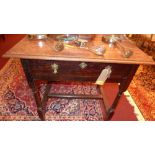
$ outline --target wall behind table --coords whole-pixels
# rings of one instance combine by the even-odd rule
[[[25,37],[25,34],[5,34],[5,40],[1,39],[0,40],[0,69],[7,63],[8,59],[4,58],[2,58],[2,55],[12,47],[24,37]]]

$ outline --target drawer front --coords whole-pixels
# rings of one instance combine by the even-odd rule
[[[38,79],[56,81],[72,80],[77,81],[96,81],[102,70],[107,66],[111,66],[112,71],[111,75],[109,79],[115,79],[121,80],[122,78],[123,77],[128,75],[130,71],[131,67],[131,65],[117,64],[102,63],[86,62],[61,61],[35,60],[29,60],[29,64],[31,72],[33,76],[33,78]],[[52,66],[54,65],[55,67]]]

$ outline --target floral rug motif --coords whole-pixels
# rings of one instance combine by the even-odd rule
[[[140,65],[140,66],[137,71],[128,89],[135,102],[142,114],[145,119],[145,120],[149,120],[151,121],[155,120],[155,66],[146,66]]]
[[[34,98],[26,80],[21,64],[19,59],[10,59],[6,66],[1,70],[0,75],[0,120],[40,120],[37,114],[37,110]],[[103,120],[103,109],[101,108],[102,100],[94,100],[86,99],[88,100],[80,99],[69,99],[52,98],[48,100],[46,110],[46,120],[59,120],[63,121],[68,120],[79,120],[83,121],[88,120]],[[59,93],[86,94],[90,94],[94,95],[98,93],[95,85],[88,83],[63,83],[59,84],[53,84],[50,91]],[[41,98],[44,91],[45,85],[44,83],[39,85]]]

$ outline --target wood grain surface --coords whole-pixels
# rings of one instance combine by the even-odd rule
[[[75,47],[65,47],[63,51],[57,52],[53,50],[55,44],[54,40],[50,39],[43,41],[39,41],[29,40],[27,36],[24,38],[19,42],[12,48],[3,55],[3,57],[12,58],[32,59],[51,60],[72,61],[96,62],[110,63],[129,64],[138,64],[155,65],[155,61],[153,61],[151,56],[149,56],[137,47],[131,42],[127,40],[123,42],[123,45],[133,51],[133,55],[129,58],[125,58],[121,56],[121,51],[116,47],[109,47],[108,44],[102,42],[102,34],[98,34],[94,40],[92,41],[92,45],[94,46],[103,44],[106,48],[106,51],[104,55],[105,56],[99,56],[86,49],[79,48]]]

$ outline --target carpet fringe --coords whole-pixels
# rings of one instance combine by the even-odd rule
[[[129,102],[130,105],[134,107],[134,113],[135,113],[138,120],[141,121],[145,121],[145,120],[142,114],[134,101],[128,90],[124,92],[124,94]]]

